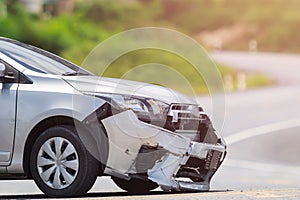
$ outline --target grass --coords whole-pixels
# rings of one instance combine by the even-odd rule
[[[249,76],[248,74],[247,81],[247,87],[249,88],[253,88],[265,86],[271,85],[273,82],[272,80],[265,75],[263,74],[250,74]]]

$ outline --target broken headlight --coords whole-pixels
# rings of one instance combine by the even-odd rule
[[[158,100],[152,98],[140,97],[123,95],[115,94],[105,94],[97,97],[104,98],[115,108],[119,111],[131,110],[136,114],[139,119],[145,122],[153,124],[158,125],[157,123],[159,122],[159,124],[164,123],[166,119],[169,106],[168,104]]]
[[[150,98],[145,98],[130,96],[117,95],[113,95],[113,102],[115,103],[121,108],[125,110],[130,109],[137,114],[138,118],[141,120],[149,123],[162,120],[165,119],[167,111],[169,107],[169,105],[163,102]]]

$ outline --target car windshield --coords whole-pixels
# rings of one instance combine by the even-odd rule
[[[30,70],[41,73],[70,76],[77,75],[92,75],[92,74],[81,68],[53,54],[43,50],[17,41],[0,39],[0,52],[4,54]]]

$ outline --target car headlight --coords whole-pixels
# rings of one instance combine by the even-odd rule
[[[168,104],[158,100],[151,98],[140,97],[123,95],[115,94],[105,94],[101,95],[97,95],[98,97],[103,98],[110,102],[111,105],[115,108],[120,111],[124,111],[129,109],[133,111],[137,116],[140,120],[151,123],[151,122],[156,121],[164,121],[167,115],[168,110],[169,106]]]
[[[117,95],[113,95],[112,98],[112,104],[115,106],[120,108],[124,110],[130,109],[136,112],[149,112],[149,109],[143,101],[139,99],[126,96]]]

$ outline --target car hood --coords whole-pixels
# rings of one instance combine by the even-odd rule
[[[63,79],[77,90],[84,93],[92,93],[97,94],[102,93],[119,94],[151,98],[159,100],[169,104],[172,103],[198,104],[192,98],[171,89],[156,85],[133,81],[121,79],[109,78],[94,76],[62,76]]]

